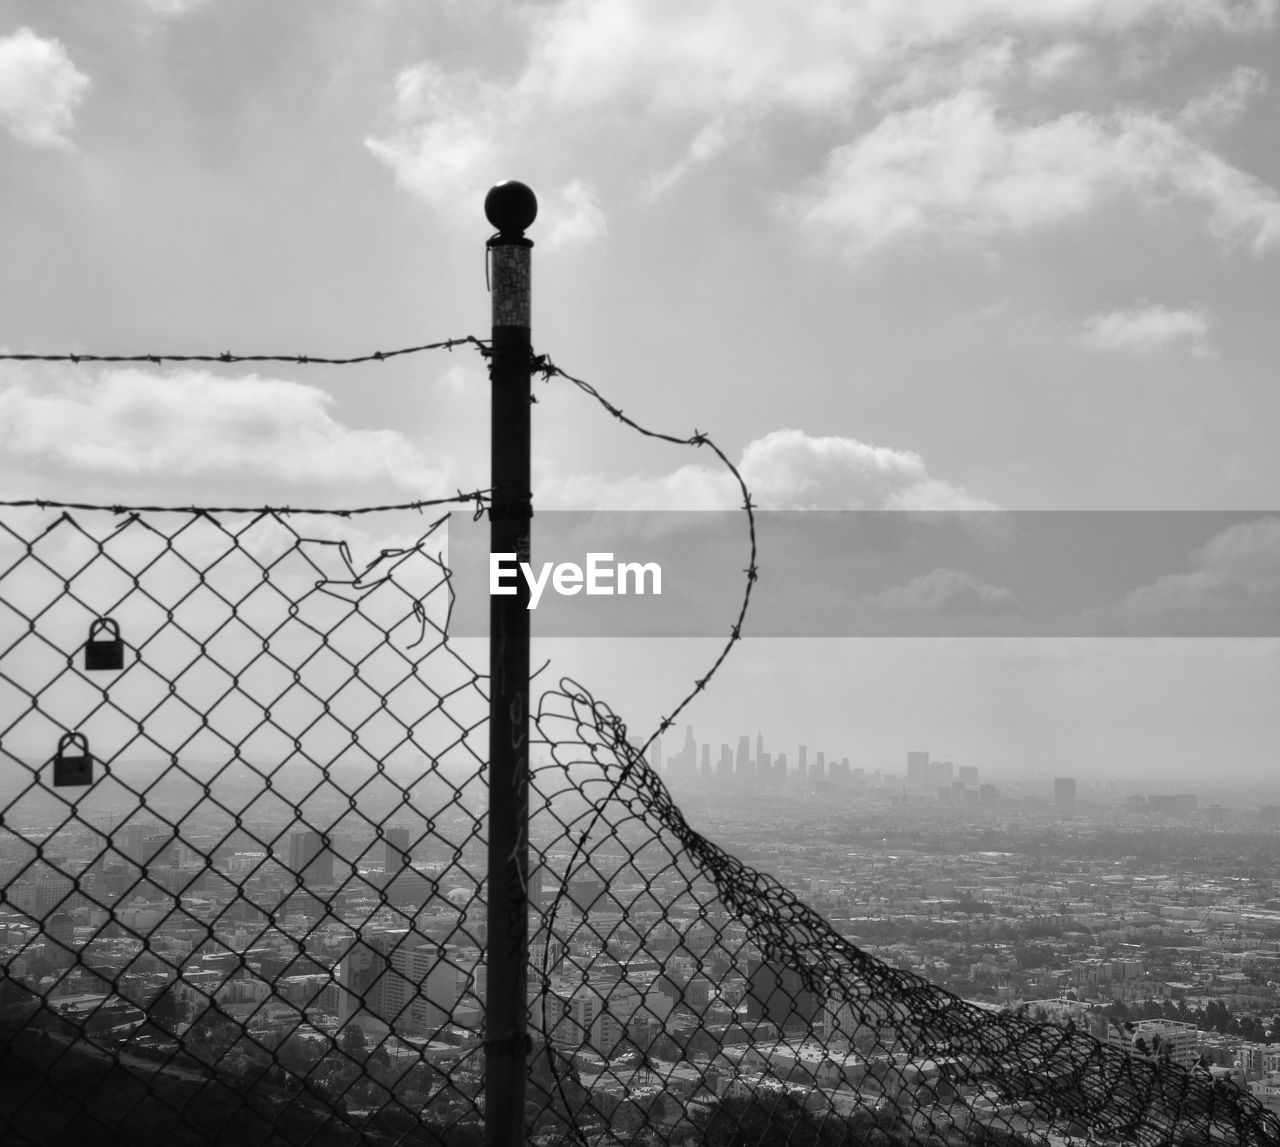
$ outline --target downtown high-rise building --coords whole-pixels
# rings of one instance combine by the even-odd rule
[[[693,726],[686,726],[684,740],[680,750],[671,760],[668,765],[668,775],[681,780],[690,781],[697,779],[699,768],[699,747],[694,736]]]
[[[385,873],[392,874],[409,867],[411,863],[410,850],[411,834],[409,828],[396,827],[384,829],[383,853],[383,868]]]
[[[289,870],[300,877],[304,886],[331,884],[334,880],[334,853],[325,845],[323,835],[317,831],[307,829],[293,832],[289,837]]]
[[[922,788],[927,787],[929,780],[929,756],[927,751],[907,751],[906,783],[910,786],[916,788]]]
[[[338,964],[339,1024],[357,1023],[376,1030],[382,1026],[399,1035],[430,1036],[451,1022],[453,1012],[465,994],[473,989],[475,962],[466,960],[457,946],[432,942],[406,928],[381,932],[363,932]]]
[[[698,770],[698,746],[695,739],[692,726],[686,726],[684,742],[681,749],[671,766],[672,772],[688,779],[696,778]]]
[[[816,762],[810,767],[809,774],[809,780],[816,782],[826,780],[826,774],[825,751],[818,751],[816,754]]]
[[[805,985],[801,976],[796,970],[778,961],[754,959],[749,962],[747,987],[743,999],[747,1016],[750,1020],[771,1022],[783,1031],[803,1031],[812,1023],[820,1008],[819,998]]]

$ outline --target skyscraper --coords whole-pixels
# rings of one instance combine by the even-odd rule
[[[748,973],[749,981],[743,998],[749,1019],[770,1021],[781,1029],[802,1029],[812,1022],[819,1010],[818,998],[807,988],[798,972],[777,961],[751,960]]]
[[[384,1025],[399,1034],[428,1035],[446,1025],[462,996],[472,987],[474,969],[462,962],[457,947],[426,941],[421,935],[402,929],[375,933],[363,933],[340,962],[338,976],[340,991],[339,1019],[342,1024],[354,1022],[376,1028]]]
[[[45,946],[46,958],[60,967],[68,965],[75,960],[75,928],[74,917],[67,911],[56,911],[44,921],[43,930],[48,941]]]
[[[927,751],[907,751],[907,785],[914,787],[927,787],[929,776],[929,757]]]
[[[334,855],[325,845],[322,834],[313,830],[300,830],[289,834],[289,870],[301,877],[303,885],[330,884],[334,878],[333,865]]]
[[[566,883],[566,904],[577,911],[584,918],[595,907],[604,907],[604,902],[608,889],[606,878],[588,865],[583,865]]]
[[[692,726],[686,726],[684,743],[672,766],[673,771],[678,773],[681,778],[695,779],[698,773],[698,748],[694,735]]]
[[[410,829],[401,827],[385,829],[383,867],[388,876],[410,866]]]

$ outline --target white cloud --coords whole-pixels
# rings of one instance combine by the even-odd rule
[[[1096,40],[1055,39],[1051,36],[1014,35],[1003,25],[992,32],[942,41],[907,52],[875,89],[872,103],[880,113],[917,107],[968,90],[998,93],[1004,106],[1031,107],[1050,101],[1093,96],[1098,92],[1107,69],[1116,70],[1110,57],[1131,51],[1129,44],[1118,50]]]
[[[1208,338],[1214,317],[1202,307],[1177,309],[1158,304],[1092,315],[1084,321],[1079,338],[1085,345],[1096,349],[1148,353],[1166,349],[1181,350],[1198,357],[1208,357],[1214,353]]]
[[[1233,525],[1214,537],[1193,555],[1193,564],[1203,569],[1216,571],[1233,577],[1251,579],[1261,577],[1269,581],[1280,580],[1280,517],[1267,517]]]
[[[454,363],[436,379],[435,385],[437,390],[448,395],[461,395],[473,392],[477,387],[477,375],[475,371],[458,363]]]
[[[904,63],[900,74],[881,91],[875,101],[878,108],[888,110],[913,106],[950,94],[959,89],[990,89],[999,87],[1011,81],[1029,63],[1011,36],[1003,35],[988,41],[951,43],[912,54]]]
[[[893,613],[984,615],[1017,612],[1020,608],[1017,597],[1010,589],[983,582],[966,571],[947,568],[938,568],[859,600],[859,606],[876,612]]]
[[[708,164],[724,152],[734,141],[740,129],[740,117],[731,128],[727,116],[718,116],[697,131],[681,158],[664,170],[656,173],[646,180],[642,196],[649,201],[663,196],[696,169]]]
[[[429,62],[402,71],[396,80],[395,128],[387,135],[366,137],[366,147],[395,172],[398,183],[445,215],[473,220],[488,188],[517,168],[527,171],[519,142],[527,137],[527,116],[531,106],[513,89],[485,79],[473,72],[450,73]],[[596,239],[607,233],[607,220],[596,189],[583,179],[574,179],[539,197],[539,244],[550,249]]]
[[[525,86],[545,93],[552,103],[566,106],[641,105],[685,119],[755,104],[812,108],[842,103],[861,68],[863,34],[848,5],[822,0],[802,6],[776,2],[642,3],[637,0],[572,0],[549,9],[537,27]]]
[[[90,78],[77,69],[60,40],[41,38],[28,28],[24,27],[0,40],[0,121],[16,140],[33,146],[63,148],[70,147],[75,111],[90,86]]]
[[[970,510],[994,508],[992,504],[952,484],[929,476],[922,458],[913,452],[870,445],[849,437],[812,436],[798,430],[778,430],[747,444],[737,465],[757,507],[768,510]],[[612,509],[731,509],[741,504],[741,494],[731,475],[715,467],[696,464],[657,478],[583,475],[566,479],[546,470],[538,483],[537,499],[555,508]]]
[[[1131,110],[1105,116],[1077,112],[1030,124],[1001,117],[986,92],[967,90],[926,106],[892,114],[856,141],[832,151],[825,172],[806,191],[789,199],[785,209],[807,229],[841,238],[851,254],[861,255],[887,244],[942,236],[1025,232],[1074,219],[1121,195],[1151,206],[1174,202],[1198,209],[1210,233],[1227,245],[1245,242],[1258,252],[1280,243],[1280,194],[1199,145],[1173,124],[1153,114]]]
[[[33,475],[110,487],[140,479],[182,483],[188,481],[267,484],[286,489],[310,488],[350,487],[412,493],[412,497],[430,497],[444,492],[445,473],[429,464],[399,431],[352,429],[333,418],[330,396],[320,389],[290,381],[249,376],[227,379],[199,370],[179,370],[164,374],[117,368],[86,379],[74,373],[41,376],[40,384],[13,371],[0,386],[0,453],[6,466],[21,467],[27,481]]]
[[[208,4],[211,0],[133,0],[136,4],[158,15],[165,17],[176,17],[185,15]]]
[[[985,38],[995,32],[1034,36],[1094,32],[1119,36],[1147,25],[1194,30],[1208,28],[1240,33],[1266,26],[1277,12],[1274,0],[1241,4],[1231,0],[971,0],[918,0],[910,4],[877,0],[810,0],[801,6],[787,0],[568,0],[544,8],[536,20],[534,44],[523,84],[560,105],[597,107],[605,103],[637,104],[669,114],[712,117],[741,107],[820,111],[845,108],[874,78],[897,71],[906,55],[957,40]]]
[[[388,136],[369,136],[365,142],[370,151],[393,170],[399,183],[438,209],[454,214],[473,213],[490,185],[507,175],[497,169],[503,154],[498,141],[506,136],[505,121],[513,114],[507,90],[472,73],[448,73],[430,61],[402,71],[396,79],[395,127]]]
[[[562,474],[550,464],[535,462],[535,503],[548,509],[603,510],[718,510],[735,508],[742,501],[736,487],[728,473],[698,465],[688,465],[660,477],[628,476],[600,473]]]
[[[1090,61],[1089,52],[1085,45],[1077,41],[1064,41],[1052,45],[1035,55],[1028,63],[1029,73],[1041,83],[1053,83],[1080,72]]]
[[[1128,594],[1112,616],[1122,624],[1128,623],[1146,627],[1163,622],[1171,633],[1202,626],[1207,618],[1222,626],[1233,615],[1248,624],[1250,618],[1262,617],[1270,627],[1280,607],[1280,517],[1266,517],[1229,526],[1191,556],[1189,572],[1167,575]]]
[[[492,79],[426,62],[400,73],[391,123],[365,139],[370,151],[393,170],[400,184],[438,209],[469,217],[487,185],[518,170],[528,179],[556,170],[598,149],[646,200],[661,196],[695,168],[742,152],[787,117],[804,117],[819,131],[846,125],[868,95],[880,94],[880,107],[951,96],[960,88],[1001,88],[1013,74],[1034,85],[1061,79],[1101,38],[1120,50],[1133,41],[1163,44],[1210,31],[1238,34],[1267,26],[1274,18],[1277,0],[1039,0],[924,0],[900,4],[872,0],[639,0],[551,0],[507,15],[512,25],[528,37],[523,68],[511,78]],[[833,154],[829,213],[840,219],[870,213],[872,226],[845,226],[860,236],[910,233],[911,202],[899,213],[891,205],[901,188],[900,170],[890,171],[884,204],[850,204],[840,165],[868,161],[899,123],[891,118],[858,144]],[[1045,166],[1056,142],[1083,143],[1088,161],[1112,142],[1107,128],[1063,119],[1040,131],[995,126],[990,132],[1017,153],[1044,141],[1036,166]],[[1200,173],[1200,198],[1236,195],[1245,176],[1224,165],[1225,171]],[[568,210],[557,240],[600,233],[601,213]],[[1058,191],[1077,156],[1071,156],[1028,192]],[[1097,197],[1091,169],[1073,183],[1092,203]],[[604,200],[597,173],[591,172],[595,212]],[[1234,235],[1250,228],[1247,219],[1223,226]],[[927,151],[928,143],[914,138],[906,146]],[[672,163],[673,139],[686,142]]]
[[[848,437],[808,435],[800,430],[778,430],[748,444],[739,465],[744,478],[762,507],[774,509],[863,509],[930,510],[989,509],[991,505],[960,488],[928,475],[923,459],[914,452],[872,445]]]
[[[1179,124],[1191,130],[1200,129],[1208,131],[1220,130],[1240,118],[1252,102],[1267,90],[1267,78],[1254,68],[1241,66],[1237,68],[1224,80],[1190,101],[1178,116]]]
[[[551,249],[574,243],[587,242],[602,236],[607,232],[607,220],[593,188],[579,180],[574,180],[564,186],[546,203],[540,204],[539,213],[540,219],[548,229],[539,244]]]

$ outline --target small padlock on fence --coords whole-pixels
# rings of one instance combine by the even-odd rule
[[[93,784],[93,762],[86,736],[79,732],[71,732],[60,737],[54,761],[53,783],[55,787],[74,786],[87,786]],[[79,746],[80,753],[67,752],[73,746]]]
[[[90,627],[88,640],[84,648],[84,666],[87,671],[105,671],[123,669],[124,649],[118,623],[110,617],[102,617],[94,621]]]

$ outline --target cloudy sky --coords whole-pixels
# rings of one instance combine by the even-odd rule
[[[1244,577],[1251,608],[1278,600],[1280,541],[1266,518],[1279,484],[1276,298],[1280,298],[1280,17],[1275,0],[720,0],[452,0],[430,5],[394,0],[112,0],[80,5],[0,0],[0,350],[353,354],[487,331],[482,195],[498,178],[519,177],[536,189],[534,344],[642,421],[672,432],[708,431],[738,461],[762,505],[778,509],[1253,510],[1259,527],[1189,549],[1178,585]],[[1273,768],[1280,653],[1271,640],[936,640],[749,642],[690,718],[708,740],[760,727],[780,748],[801,738],[870,767],[894,766],[912,746],[992,768],[1092,772]],[[0,365],[0,495],[335,505],[407,499],[487,484],[483,362],[464,348],[363,368],[113,369]],[[535,447],[538,503],[545,507],[721,507],[729,489],[704,455],[636,440],[563,384],[539,384]],[[699,675],[706,644],[656,641],[558,650],[643,728],[674,699],[672,681]]]

